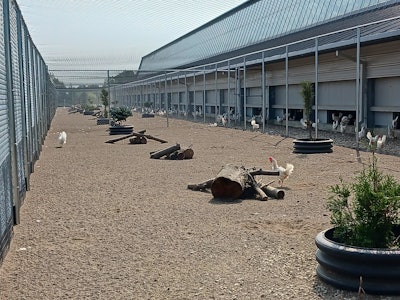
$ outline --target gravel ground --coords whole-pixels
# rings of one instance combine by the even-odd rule
[[[315,245],[314,239],[318,232],[330,227],[329,216],[326,206],[329,186],[339,182],[340,177],[347,181],[369,161],[370,153],[362,151],[358,154],[353,148],[353,137],[327,132],[327,136],[334,140],[333,154],[293,154],[293,137],[305,137],[304,129],[291,129],[288,137],[281,136],[283,127],[269,127],[267,133],[237,130],[175,119],[156,118],[142,118],[136,113],[125,122],[134,125],[135,131],[146,130],[146,134],[169,141],[165,145],[149,138],[147,144],[133,145],[127,139],[111,144],[104,142],[115,137],[108,134],[106,126],[99,126],[93,117],[58,109],[43,146],[43,150],[30,178],[30,187],[21,210],[21,223],[15,227],[11,246],[0,268],[0,299],[272,299],[358,299],[357,293],[338,290],[320,281],[316,275]],[[281,165],[290,162],[295,166],[293,175],[284,182],[285,198],[281,200],[244,199],[232,201],[215,200],[210,193],[187,190],[187,184],[199,183],[214,177],[225,164],[230,163],[240,166],[270,169],[269,156],[275,157]],[[149,152],[166,148],[177,143],[183,147],[193,145],[194,159],[179,161],[149,158]],[[400,181],[400,156],[378,153],[379,165],[382,171],[393,175]],[[57,131],[65,130],[68,134],[67,145],[57,148]],[[384,151],[399,149],[398,140],[390,140]],[[395,297],[364,295],[361,299],[400,299]],[[265,183],[276,178],[268,176],[256,176]]]

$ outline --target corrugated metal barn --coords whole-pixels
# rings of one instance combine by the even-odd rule
[[[121,105],[137,107],[149,106],[155,110],[164,110],[171,115],[211,120],[221,115],[228,116],[228,121],[245,126],[253,117],[262,123],[262,128],[272,123],[298,127],[303,116],[303,102],[300,92],[302,81],[310,81],[314,83],[315,96],[312,115],[320,129],[331,129],[334,115],[350,115],[352,125],[357,128],[363,124],[378,131],[391,131],[392,122],[400,113],[400,103],[398,96],[400,89],[400,39],[400,1],[360,1],[340,0],[306,1],[260,0],[249,1],[142,58],[136,82],[111,87],[111,97]]]

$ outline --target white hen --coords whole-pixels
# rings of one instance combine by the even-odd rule
[[[294,167],[292,164],[288,163],[286,164],[286,168],[283,167],[278,165],[277,161],[273,157],[269,157],[269,160],[272,164],[272,170],[277,171],[279,171],[279,180],[280,186],[282,186],[285,179],[287,179],[292,173],[294,169]]]
[[[395,129],[397,128],[397,124],[399,116],[398,114],[395,119],[392,120],[392,128]]]
[[[305,121],[302,117],[300,120],[300,124],[301,123],[303,129],[307,129],[308,128],[306,120]]]
[[[370,145],[375,145],[375,143],[376,143],[378,139],[378,135],[374,136],[373,137],[370,131],[368,131],[366,135],[368,140],[369,140],[369,145],[372,146]]]
[[[366,132],[367,128],[363,125],[362,124],[360,131],[358,133],[358,138],[361,139],[365,137],[366,136]]]
[[[377,142],[377,148],[379,149],[383,148],[386,143],[386,135],[385,135],[380,136],[379,134]]]
[[[60,146],[58,147],[62,147],[65,143],[66,144],[67,139],[67,135],[65,131],[63,131],[59,133],[58,138],[58,143]]]
[[[257,121],[253,118],[251,121],[251,123],[253,130],[255,130],[259,129],[259,124],[255,122]]]

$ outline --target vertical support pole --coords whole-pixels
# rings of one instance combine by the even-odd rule
[[[230,127],[231,118],[230,109],[230,94],[231,96],[230,87],[230,60],[228,60],[228,64],[227,77],[228,75],[227,84],[227,90],[228,90],[227,94],[228,100],[227,98],[228,112],[228,127]]]
[[[24,164],[25,184],[26,190],[30,190],[29,178],[30,170],[29,166],[28,151],[27,116],[26,107],[27,100],[25,96],[24,87],[26,83],[24,70],[25,66],[23,56],[22,57],[23,49],[23,43],[25,38],[22,34],[22,16],[20,10],[17,10],[17,24],[18,48],[19,57],[18,58],[19,64],[20,84],[19,88],[21,97],[21,108],[22,128],[23,136],[22,140],[23,156]],[[51,118],[49,113],[48,118],[49,123]],[[46,82],[47,85],[47,79]]]
[[[185,88],[185,92],[186,102],[185,107],[186,119],[188,118],[189,106],[189,92],[187,82],[187,76],[186,71],[184,75]]]
[[[108,96],[108,103],[109,111],[107,115],[109,119],[109,126],[111,126],[111,122],[112,120],[110,112],[111,112],[111,96],[110,81],[109,70],[107,70],[107,80]]]
[[[193,76],[193,118],[196,119],[196,111],[197,113],[196,108],[196,72],[194,69]]]
[[[181,100],[180,95],[179,78],[179,72],[177,75],[177,103],[178,103],[177,106],[177,113],[178,117],[179,117],[181,110]]]
[[[11,51],[10,28],[10,18],[9,14],[10,6],[9,8],[10,1],[4,0],[3,3],[4,36],[5,65],[7,94],[9,135],[10,139],[10,163],[9,168],[11,171],[11,181],[12,187],[11,192],[11,196],[13,203],[13,220],[15,225],[20,223],[20,212],[21,200],[19,195],[18,180],[18,170],[17,155],[15,119],[15,114],[12,71],[12,58]]]
[[[317,140],[318,136],[318,80],[319,82],[318,73],[318,66],[319,62],[318,51],[319,44],[318,43],[318,38],[319,37],[315,38],[315,85],[314,83],[315,91],[314,93],[315,97],[315,137]]]
[[[165,71],[164,74],[164,81],[165,91],[164,89],[165,97],[165,102],[164,106],[166,111],[167,127],[169,127],[169,116],[168,101],[167,84],[167,75]]]
[[[158,96],[159,102],[158,109],[161,110],[162,108],[162,104],[161,89],[161,76],[158,82]]]
[[[220,103],[218,101],[219,96],[218,98],[217,88],[218,70],[218,66],[219,65],[215,64],[215,96],[215,119],[217,119],[217,116],[218,114],[221,115],[221,110]]]
[[[240,101],[240,96],[241,98],[240,91],[240,85],[241,87],[240,80],[240,67],[236,66],[238,65],[236,63],[235,72],[235,125],[241,121]]]
[[[169,103],[171,111],[172,113],[173,109],[172,111],[173,99],[173,76],[171,73],[170,84],[170,105]]]
[[[265,55],[264,51],[262,52],[261,61],[262,66],[261,70],[262,74],[261,75],[261,79],[262,105],[262,127],[262,131],[265,132],[265,118],[266,106],[265,87],[265,65],[264,61],[265,59]]]
[[[286,110],[285,112],[286,116],[285,120],[286,128],[286,136],[288,136],[288,103],[289,93],[288,88],[289,90],[288,75],[289,63],[289,59],[288,55],[289,55],[288,49],[288,45],[286,45],[286,49],[285,66],[285,102]]]
[[[206,106],[205,108],[206,104],[206,76],[205,65],[203,68],[203,111],[202,109],[203,113],[203,121],[205,124],[206,120]]]
[[[357,28],[357,46],[356,71],[356,137],[357,151],[359,148],[359,141],[358,134],[359,130],[360,104],[360,76],[360,28]]]
[[[244,128],[246,131],[247,127],[247,100],[246,83],[246,55],[243,59],[243,90],[244,96],[243,94],[244,100],[243,104],[244,124]]]

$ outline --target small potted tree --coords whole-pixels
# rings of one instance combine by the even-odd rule
[[[97,119],[97,125],[100,125],[109,124],[108,111],[109,102],[108,97],[109,94],[107,90],[103,88],[101,91],[100,99],[104,107],[102,114],[102,116]]]
[[[307,81],[303,81],[301,84],[301,89],[300,93],[303,99],[303,117],[302,122],[306,128],[309,134],[309,137],[304,139],[296,139],[293,141],[294,145],[293,153],[301,153],[305,154],[320,153],[331,153],[333,140],[329,139],[319,139],[312,136],[313,127],[313,123],[311,120],[311,115],[312,107],[314,99],[314,83]]]
[[[154,113],[151,112],[152,103],[149,101],[145,101],[147,102],[144,102],[143,106],[145,107],[144,112],[142,114],[142,118],[146,118],[155,117]]]
[[[339,288],[356,291],[363,291],[373,294],[400,294],[400,185],[392,176],[384,174],[377,169],[377,158],[372,150],[372,160],[369,165],[360,172],[351,183],[345,183],[343,180],[330,188],[331,195],[328,202],[328,208],[331,213],[331,222],[333,228],[320,232],[315,239],[317,247],[316,258],[319,264],[317,268],[317,274],[322,280]]]
[[[133,132],[133,126],[129,125],[123,125],[123,124],[129,116],[132,116],[132,112],[131,112],[130,108],[123,106],[121,107],[114,107],[110,109],[110,113],[111,117],[113,120],[114,125],[110,126],[109,131],[110,135],[121,134],[129,134]]]

